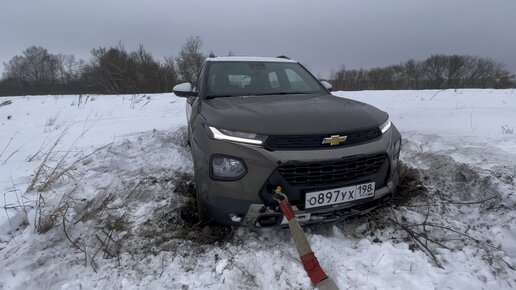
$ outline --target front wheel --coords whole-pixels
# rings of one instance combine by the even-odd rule
[[[203,223],[207,221],[208,220],[208,216],[206,211],[199,198],[199,196],[200,195],[196,194],[197,213],[199,223]]]
[[[201,199],[200,201],[199,186],[198,178],[197,171],[198,173],[197,166],[195,156],[194,147],[190,146],[191,150],[194,168],[195,193],[197,212],[198,221],[199,223],[203,223],[207,221],[208,219],[208,215],[205,208],[202,204]],[[188,139],[190,142],[190,135]],[[188,132],[190,133],[189,129]]]

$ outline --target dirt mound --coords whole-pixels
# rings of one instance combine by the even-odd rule
[[[410,202],[413,198],[418,197],[424,194],[427,190],[423,183],[423,179],[420,171],[413,167],[412,167],[401,161],[399,161],[398,174],[399,172],[399,186],[393,199],[393,203],[401,205]]]

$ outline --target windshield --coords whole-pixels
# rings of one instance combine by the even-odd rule
[[[318,81],[311,75],[298,63],[276,62],[254,62],[250,61],[246,62],[240,61],[230,62],[227,61],[223,62],[211,62],[207,75],[207,92],[206,96],[209,98],[233,96],[248,96],[282,94],[298,94],[323,93],[324,91]]]

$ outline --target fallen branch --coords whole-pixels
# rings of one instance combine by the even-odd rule
[[[504,262],[511,270],[516,271],[516,268],[515,268],[512,266],[506,261],[502,258],[500,260]]]
[[[451,231],[474,241],[480,244],[484,244],[485,245],[493,248],[498,249],[498,247],[489,243],[481,241],[481,240],[474,238],[466,234],[459,231],[453,229],[449,227],[438,225],[431,223],[427,223],[426,225],[428,226],[435,227]],[[407,227],[422,226],[422,224],[413,224],[411,225],[407,225]]]
[[[465,201],[458,201],[446,200],[446,202],[453,204],[458,204],[467,205],[478,204],[486,202],[495,198],[497,198],[497,196],[494,196],[487,198],[483,200],[477,201],[473,201],[469,202]]]
[[[438,260],[437,258],[430,248],[418,238],[417,234],[413,231],[404,225],[398,222],[391,218],[388,219],[397,225],[402,229],[407,232],[412,239],[419,248],[429,257],[430,257],[439,268],[444,269],[444,268]]]
[[[66,237],[73,246],[80,251],[84,253],[86,251],[81,248],[73,241],[72,240],[68,234],[67,230],[66,229],[66,214],[68,209],[68,205],[65,209],[62,219],[63,226],[63,230]]]

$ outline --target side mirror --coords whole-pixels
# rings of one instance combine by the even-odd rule
[[[198,96],[198,92],[194,92],[193,89],[192,85],[189,83],[182,83],[173,87],[173,92],[176,96],[183,97],[187,97]]]
[[[325,81],[320,81],[320,82],[327,90],[332,91],[332,86],[329,82]]]

